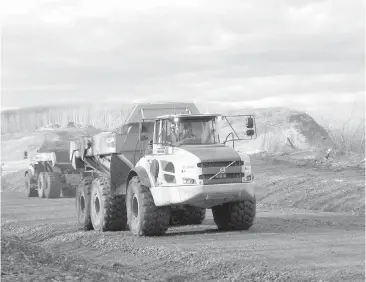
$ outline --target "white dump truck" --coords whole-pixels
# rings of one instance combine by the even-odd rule
[[[255,184],[249,156],[236,151],[230,141],[242,140],[232,126],[226,116],[214,114],[201,114],[193,103],[169,103],[165,104],[137,104],[123,126],[113,132],[105,132],[92,136],[86,136],[70,143],[70,158],[75,169],[84,169],[83,178],[77,189],[76,202],[78,224],[81,229],[88,230],[93,229],[101,231],[129,229],[133,234],[140,236],[152,236],[164,234],[171,225],[180,224],[200,224],[205,216],[206,208],[212,209],[214,220],[220,230],[247,230],[252,226],[256,212]],[[236,117],[244,120],[241,135],[248,139],[256,138],[254,117],[249,114]],[[232,131],[221,142],[218,133],[218,123],[227,122]]]
[[[64,145],[69,145],[69,142],[56,141],[54,142],[47,142],[48,149],[42,149],[37,152],[34,157],[29,158],[29,163],[28,170],[25,171],[24,178],[25,190],[27,197],[53,198],[66,197],[75,197],[76,193],[76,188],[81,179],[81,169],[78,170],[74,169],[69,159],[68,146],[66,150]]]

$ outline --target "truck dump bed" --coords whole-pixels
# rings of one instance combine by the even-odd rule
[[[138,123],[145,119],[153,119],[159,116],[166,115],[190,113],[191,114],[199,114],[199,110],[194,103],[157,103],[149,104],[145,103],[143,104],[136,104],[130,114],[127,118],[125,124]]]
[[[69,157],[69,152],[70,148],[69,145],[69,141],[45,141],[42,145],[38,150],[38,153],[33,160],[46,161],[51,161],[53,166],[57,166],[64,169],[68,168],[72,168],[72,166]]]

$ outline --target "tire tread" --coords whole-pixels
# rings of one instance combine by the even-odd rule
[[[227,203],[219,206],[213,207],[212,210],[214,220],[219,230],[248,230],[253,224],[255,218],[256,212],[256,200],[254,197],[253,199],[236,202]]]

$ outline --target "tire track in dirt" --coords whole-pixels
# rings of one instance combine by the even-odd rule
[[[218,281],[233,281],[238,280],[257,281],[277,278],[295,280],[327,279],[334,281],[363,281],[364,273],[364,218],[347,214],[318,213],[293,209],[283,209],[282,211],[260,208],[254,226],[247,232],[218,232],[210,211],[202,226],[171,227],[165,237],[138,238],[131,235],[129,231],[99,233],[94,231],[84,232],[76,230],[74,210],[74,199],[27,199],[21,194],[4,192],[2,196],[2,232],[12,235],[17,234],[18,237],[51,251],[77,255],[86,260],[89,264],[101,266],[118,271],[126,271],[139,281],[153,277],[152,281]]]

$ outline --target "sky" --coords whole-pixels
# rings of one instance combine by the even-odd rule
[[[211,107],[228,107],[238,109],[249,107],[288,107],[306,111],[320,117],[340,119],[347,118],[353,112],[364,115],[365,103],[365,54],[365,8],[362,0],[266,0],[208,0],[204,1],[194,0],[177,1],[165,0],[148,0],[132,1],[110,0],[99,1],[93,0],[12,0],[2,4],[1,11],[2,25],[1,58],[1,108],[6,109],[49,104],[99,102],[110,103],[172,101],[191,101],[207,104]]]

